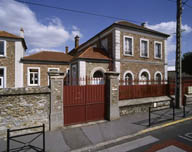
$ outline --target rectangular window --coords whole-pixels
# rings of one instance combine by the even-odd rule
[[[4,69],[2,68],[0,68],[0,88],[4,88]]]
[[[28,71],[28,85],[31,86],[39,86],[40,84],[40,68],[29,68]]]
[[[6,56],[6,41],[0,41],[0,56]]]
[[[148,51],[149,53],[149,45],[148,47],[149,43],[148,45],[148,40],[141,39],[140,42],[140,56],[143,57],[148,57],[149,55]]]
[[[130,37],[125,36],[124,39],[124,55],[127,55],[132,56],[133,54],[133,39],[134,38]]]
[[[155,58],[161,59],[162,57],[162,43],[160,42],[155,42],[154,45],[154,50]]]
[[[102,48],[104,48],[107,52],[108,48],[108,39],[106,38],[101,41]]]

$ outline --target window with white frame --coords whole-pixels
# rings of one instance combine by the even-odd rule
[[[59,70],[59,68],[48,68],[48,72],[58,72]],[[50,84],[49,81],[49,75],[48,78],[48,86]]]
[[[160,84],[162,80],[162,74],[160,72],[156,72],[155,75],[154,80],[155,78],[156,83]]]
[[[40,85],[40,68],[28,68],[28,85],[31,86],[36,86]]]
[[[149,43],[148,45],[149,41],[148,40],[142,39],[140,41],[140,56],[143,57],[148,57],[149,55],[148,51],[149,53]]]
[[[108,39],[106,38],[101,41],[102,48],[104,48],[107,52],[108,48]]]
[[[156,58],[157,58],[161,59],[162,57],[162,43],[160,42],[155,42],[154,45],[154,49],[155,53],[154,51],[155,57]]]
[[[6,56],[6,41],[2,40],[4,41],[0,40],[0,56]]]
[[[0,88],[4,88],[5,86],[5,72],[4,68],[0,68]]]
[[[132,56],[133,54],[133,38],[132,37],[124,36],[124,55],[128,55]]]

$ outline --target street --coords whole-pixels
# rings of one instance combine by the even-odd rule
[[[192,120],[174,125],[156,130],[130,139],[124,140],[114,144],[108,145],[105,146],[99,149],[95,149],[94,151],[107,152],[192,152]]]

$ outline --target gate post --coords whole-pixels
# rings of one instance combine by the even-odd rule
[[[119,98],[119,78],[118,80],[119,73],[115,72],[107,72],[105,73],[106,79],[106,96],[105,94],[106,98],[106,116],[108,120],[112,120],[119,119],[120,117],[120,113],[118,104]]]
[[[63,127],[64,123],[64,119],[63,102],[63,87],[64,73],[62,72],[48,72],[50,84],[51,94],[50,110],[49,121],[49,128],[50,130],[54,130],[58,128],[59,127]]]

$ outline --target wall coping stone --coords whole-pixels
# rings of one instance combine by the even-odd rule
[[[42,94],[49,93],[51,92],[49,88],[47,87],[25,87],[21,88],[6,88],[0,89],[0,96],[14,95],[18,95],[31,94]]]
[[[146,104],[151,103],[164,101],[168,101],[172,100],[172,98],[168,96],[162,96],[158,97],[154,97],[144,98],[135,99],[121,100],[118,102],[119,107],[129,106],[136,105]]]
[[[105,72],[105,76],[111,78],[117,78],[118,77],[120,73],[111,71],[107,72]]]

